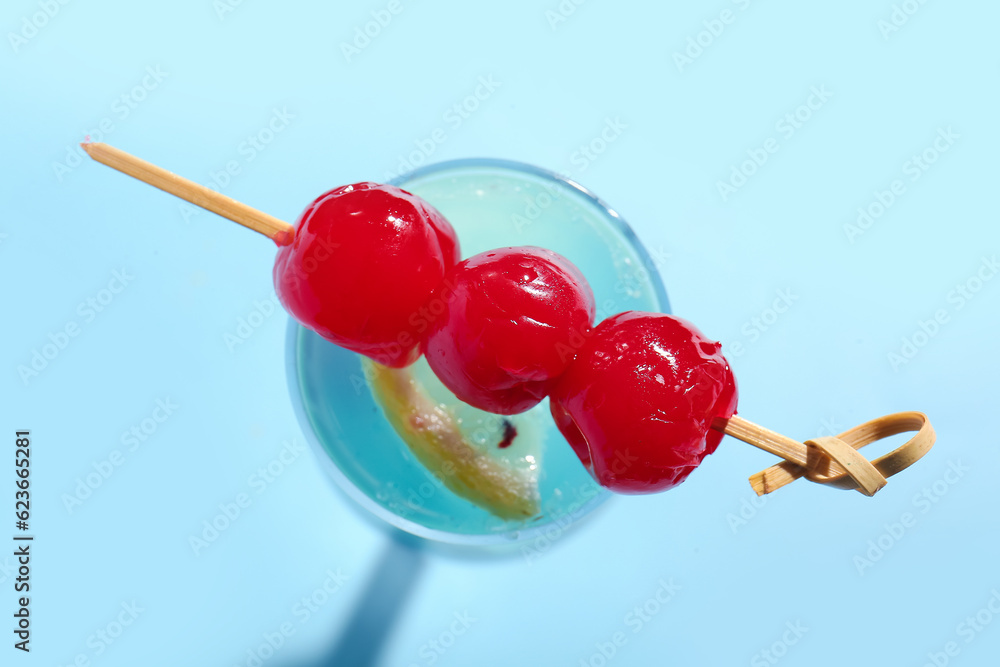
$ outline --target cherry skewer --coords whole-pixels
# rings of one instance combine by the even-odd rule
[[[826,436],[800,442],[755,424],[735,415],[727,419],[717,418],[710,427],[779,457],[785,461],[750,477],[750,483],[758,495],[767,494],[801,477],[839,488],[854,489],[871,496],[886,484],[886,478],[906,468],[925,454],[934,443],[935,434],[926,415],[918,412],[903,412],[877,418],[846,431],[836,437]],[[290,244],[294,237],[294,227],[290,224],[106,144],[88,142],[80,145],[94,160],[267,236],[280,246]],[[907,431],[917,431],[916,435],[898,448],[871,462],[856,450],[872,442]]]

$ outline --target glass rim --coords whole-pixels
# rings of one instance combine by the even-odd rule
[[[497,158],[474,157],[448,160],[419,167],[394,177],[388,184],[402,188],[407,182],[438,172],[466,168],[492,167],[531,174],[559,183],[573,190],[603,211],[606,216],[620,233],[625,236],[631,248],[636,252],[650,276],[650,282],[653,287],[660,308],[666,312],[670,311],[668,295],[660,273],[648,251],[633,229],[617,211],[595,193],[568,176],[524,162]]]
[[[396,528],[421,538],[458,546],[486,547],[518,544],[541,536],[555,524],[562,531],[578,524],[612,496],[611,492],[599,486],[596,495],[582,503],[576,510],[552,517],[541,523],[490,534],[469,534],[431,528],[401,516],[384,507],[355,485],[336,464],[316,434],[306,410],[299,376],[298,357],[300,336],[308,330],[289,316],[285,347],[285,369],[291,403],[302,433],[329,479],[344,493],[366,511]],[[660,308],[669,311],[669,303],[662,279],[648,252],[635,233],[620,215],[605,202],[585,187],[565,176],[527,163],[493,158],[464,158],[426,165],[395,177],[390,184],[401,188],[408,182],[434,173],[471,168],[495,168],[534,175],[562,184],[576,192],[602,211],[606,219],[625,237],[628,244],[644,264]]]

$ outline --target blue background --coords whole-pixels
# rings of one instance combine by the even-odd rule
[[[11,648],[12,559],[0,556],[2,664],[199,665],[250,665],[265,636],[288,622],[295,631],[263,665],[760,665],[925,664],[934,659],[964,666],[996,664],[1000,636],[1000,549],[996,478],[1000,468],[995,428],[999,279],[984,280],[998,251],[997,3],[983,2],[628,2],[512,2],[484,4],[410,1],[346,3],[184,0],[162,3],[8,0],[0,16],[4,143],[0,261],[4,299],[0,431],[12,451],[0,458],[1,506],[13,506],[13,430],[33,431],[33,650],[28,657]],[[661,265],[674,311],[724,343],[740,383],[742,416],[801,439],[842,430],[880,414],[916,408],[929,414],[939,434],[936,448],[872,499],[800,481],[755,505],[746,478],[774,459],[730,438],[682,487],[654,497],[616,497],[584,524],[526,555],[472,558],[393,539],[331,486],[307,451],[262,490],[250,478],[292,439],[304,444],[288,398],[283,365],[286,316],[277,309],[235,347],[225,338],[272,296],[272,244],[208,213],[185,217],[176,199],[78,157],[76,145],[89,134],[203,183],[233,161],[239,169],[222,191],[288,221],[317,194],[341,183],[391,177],[401,164],[484,155],[524,161],[568,174],[603,197],[632,224]],[[242,492],[252,504],[196,556],[188,540]],[[66,506],[65,497],[117,449],[122,462],[81,505]],[[179,406],[132,452],[121,434],[153,415],[159,398]],[[18,371],[72,322],[80,329],[35,377]],[[725,198],[719,185],[762,147],[778,148]],[[143,611],[109,646],[97,636],[133,602]],[[896,179],[900,194],[858,235],[858,209],[874,207]],[[306,619],[297,603],[322,587],[330,572],[342,579]],[[79,304],[103,297],[115,270],[132,277],[99,313]],[[276,111],[293,117],[255,154],[245,142],[269,127]],[[344,49],[374,16],[392,19],[355,54]],[[596,142],[609,121],[626,127],[609,143]],[[482,76],[496,88],[470,103]],[[913,157],[927,152],[936,161],[914,171]],[[781,291],[791,306],[770,313]],[[456,117],[455,104],[478,108]]]

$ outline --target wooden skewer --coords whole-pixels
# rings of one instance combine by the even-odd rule
[[[713,423],[713,427],[729,435],[784,459],[803,468],[808,468],[816,464],[810,460],[808,448],[802,443],[748,421],[737,415],[733,416],[727,420],[718,419]],[[836,464],[832,471],[838,475],[847,472]]]
[[[923,456],[932,447],[936,436],[927,416],[918,412],[905,412],[880,417],[855,427],[836,436],[819,437],[802,443],[764,428],[735,415],[728,420],[718,419],[711,426],[716,429],[783,458],[785,461],[755,475],[750,478],[751,485],[759,496],[769,493],[803,476],[815,482],[846,489],[855,489],[870,497],[886,484],[886,478],[901,471]],[[873,461],[869,461],[856,450],[872,442],[907,431],[918,431],[911,439],[891,452]]]
[[[758,495],[766,494],[803,476],[813,481],[849,489],[854,488],[870,496],[885,485],[886,478],[907,467],[929,450],[936,437],[925,415],[912,412],[891,415],[867,422],[836,437],[821,437],[802,443],[755,424],[735,415],[728,419],[716,419],[711,427],[785,459],[781,463],[751,477],[751,483]],[[267,236],[280,246],[290,244],[294,237],[294,226],[104,143],[87,142],[80,145],[94,160]],[[889,454],[870,462],[856,450],[876,440],[909,430],[918,430],[917,436]]]
[[[871,461],[872,466],[884,477],[889,477],[905,469],[921,458],[934,444],[936,437],[933,427],[925,414],[918,412],[903,412],[884,416],[864,423],[840,434],[835,438],[846,443],[854,449],[859,449],[878,440],[908,431],[916,431],[915,435],[902,445],[885,455]],[[752,476],[749,481],[759,495],[773,491],[803,476],[813,481],[844,489],[854,488],[852,477],[826,474],[799,467],[786,461],[771,467]]]
[[[93,159],[99,162],[205,209],[245,226],[270,238],[279,245],[289,245],[294,237],[294,227],[288,223],[246,205],[211,189],[177,175],[109,145],[102,143],[87,142],[80,145]]]

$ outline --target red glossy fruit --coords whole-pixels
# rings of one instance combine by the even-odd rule
[[[667,315],[632,311],[612,316],[597,326],[551,394],[551,411],[558,427],[591,474],[601,485],[621,493],[648,493],[668,489],[682,482],[718,445],[723,433],[709,428],[714,418],[733,416],[738,402],[735,379],[718,343],[710,340],[686,320]]]
[[[279,248],[273,274],[277,294],[284,308],[305,326],[337,344],[393,367],[402,367],[418,359],[420,338],[413,322],[435,288],[460,258],[459,244],[453,228],[441,214],[422,199],[394,186],[363,182],[334,189],[314,200],[297,220],[293,243]]]
[[[580,271],[568,260],[552,251],[533,247],[517,247],[488,251],[461,262],[448,274],[427,306],[429,328],[423,348],[429,364],[441,381],[463,401],[481,409],[500,414],[513,414],[525,411],[543,399],[571,361],[576,349],[573,344],[589,334],[596,308],[593,293]]]

